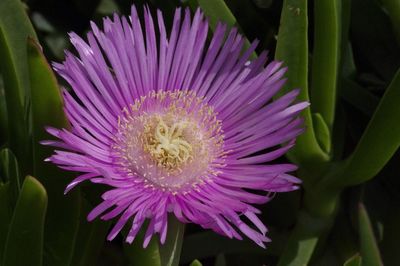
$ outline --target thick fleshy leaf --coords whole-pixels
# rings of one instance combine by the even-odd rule
[[[156,238],[152,238],[146,248],[143,248],[143,242],[145,235],[145,230],[144,229],[139,232],[132,244],[124,244],[124,249],[125,253],[129,259],[131,265],[158,266],[156,265],[165,266],[178,266],[179,264],[182,245],[184,229],[184,225],[171,215],[168,218],[168,229],[165,243],[163,245],[159,245],[159,240]],[[147,228],[146,224],[143,228]]]
[[[28,65],[31,88],[31,99],[33,126],[34,157],[35,167],[34,171],[47,190],[49,197],[49,204],[48,215],[46,220],[45,243],[45,263],[49,265],[69,265],[72,258],[75,239],[79,224],[80,210],[79,203],[80,192],[77,190],[67,196],[62,195],[68,181],[65,177],[65,173],[59,170],[54,166],[43,161],[51,154],[51,150],[47,147],[40,145],[39,141],[50,138],[45,132],[45,126],[67,127],[64,114],[62,110],[62,103],[59,90],[56,79],[51,69],[41,51],[40,46],[32,39],[28,39]]]
[[[351,46],[351,44],[347,39],[347,42],[343,44],[342,43],[341,63],[341,73],[342,78],[352,78],[355,76],[356,72],[356,68],[353,56],[353,50]],[[340,86],[339,91],[340,93],[342,85]]]
[[[384,5],[388,13],[393,25],[399,45],[400,45],[400,1],[396,0],[382,0],[382,2]]]
[[[225,23],[232,28],[234,26],[240,29],[240,25],[238,24],[236,19],[227,5],[224,0],[187,0],[190,6],[194,11],[198,7],[200,7],[206,16],[209,20],[210,29],[214,30],[219,22]],[[250,45],[249,40],[244,36],[245,40],[244,47],[249,49]],[[254,58],[256,54],[252,53],[252,58]]]
[[[299,213],[299,217],[297,223],[295,227],[292,231],[287,243],[286,247],[284,251],[281,255],[278,265],[281,266],[288,265],[292,266],[301,265],[308,265],[312,255],[313,255],[314,251],[319,240],[320,235],[324,232],[329,224],[329,220],[311,215],[304,211]]]
[[[202,266],[202,263],[200,261],[196,260],[195,260],[189,265],[192,266]]]
[[[81,198],[82,204],[82,209],[81,213],[83,217],[80,220],[79,230],[75,242],[75,248],[73,258],[71,265],[77,266],[94,265],[98,263],[100,253],[106,239],[106,235],[111,223],[106,221],[98,220],[88,222],[86,218],[86,214],[89,213],[92,207],[83,197]]]
[[[361,266],[362,264],[362,258],[359,254],[355,254],[355,255],[348,259],[343,265],[344,266]]]
[[[0,218],[1,216],[0,223],[0,262],[2,262],[3,258],[4,249],[7,237],[9,225],[11,221],[13,211],[13,207],[11,203],[10,205],[11,199],[11,192],[10,183],[8,183],[4,184],[0,182]]]
[[[55,77],[41,50],[41,48],[35,40],[29,38],[28,43],[28,62],[31,86],[31,94],[33,122],[33,132],[35,172],[41,171],[44,159],[51,153],[51,149],[48,147],[40,144],[39,142],[49,137],[45,130],[45,126],[52,126],[67,127],[67,122],[62,108],[63,106],[60,91]]]
[[[308,28],[307,1],[303,0],[285,0],[282,7],[281,20],[278,36],[275,59],[284,61],[289,68],[287,75],[288,80],[282,92],[286,92],[294,88],[300,88],[301,92],[298,98],[302,101],[309,101],[308,88]],[[308,108],[302,112],[305,122],[306,131],[300,136],[297,139],[296,145],[289,154],[289,157],[296,162],[303,165],[308,164],[313,164],[320,162],[327,161],[329,157],[321,148],[318,143],[314,132],[312,118],[310,108]]]
[[[22,181],[19,174],[18,163],[13,153],[8,149],[6,148],[0,151],[0,176],[7,182],[9,182],[10,192],[10,200],[9,204],[14,207],[17,201],[20,191],[22,185]]]
[[[182,246],[183,242],[184,228],[184,224],[178,221],[174,216],[170,215],[168,218],[168,229],[166,242],[160,247],[160,253],[161,265],[166,266],[177,266],[179,265]]]
[[[210,27],[213,29],[217,28],[216,27],[218,22],[224,22],[228,24],[230,26],[237,26],[237,22],[236,19],[224,1],[225,0],[190,0],[192,6],[195,7],[196,5],[200,7],[209,19],[210,21]]]
[[[341,47],[340,39],[341,35],[340,30],[340,14],[341,0],[332,0],[330,1],[314,1],[314,44],[312,64],[311,96],[313,112],[320,113],[328,128],[332,131],[335,114],[337,82],[338,78],[339,55]],[[314,133],[318,136],[318,130]]]
[[[331,135],[329,127],[325,122],[325,121],[321,114],[315,112],[312,116],[314,125],[314,128],[317,140],[321,148],[327,153],[329,153],[331,149]]]
[[[358,219],[359,233],[360,241],[361,255],[363,259],[363,265],[370,266],[383,265],[379,250],[369,217],[364,205],[361,202],[358,207]]]
[[[15,157],[12,152],[8,149],[4,149],[0,151],[0,262],[2,261],[5,244],[6,242],[9,225],[11,221],[13,211],[17,202],[21,187],[21,182],[19,174],[18,164]]]
[[[12,217],[5,247],[4,256],[2,265],[20,265],[41,266],[43,258],[43,236],[45,217],[47,205],[47,195],[44,187],[34,178],[29,176],[25,178],[19,198]]]
[[[8,118],[6,101],[5,97],[0,97],[0,145],[4,145],[6,143],[8,136]],[[5,91],[4,84],[1,74],[1,70],[0,73],[0,95],[5,95]]]
[[[348,160],[344,168],[340,177],[336,176],[330,180],[337,185],[344,186],[359,184],[368,180],[375,176],[386,164],[400,145],[400,123],[397,122],[400,120],[400,106],[397,101],[400,97],[400,72],[399,70],[392,82],[387,89],[354,152]]]
[[[0,3],[0,70],[4,81],[5,97],[7,105],[9,145],[17,157],[21,167],[25,173],[31,170],[31,147],[29,133],[28,104],[29,106],[29,80],[28,71],[26,63],[27,56],[25,40],[29,37],[36,38],[35,32],[25,12],[22,2],[17,0],[2,0]]]
[[[146,248],[143,248],[143,244],[145,233],[145,226],[139,232],[132,244],[124,243],[123,248],[124,248],[124,252],[132,266],[136,265],[151,266],[165,266],[161,264],[160,256],[159,245],[159,240],[153,237]]]

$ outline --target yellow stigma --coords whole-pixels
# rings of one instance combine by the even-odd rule
[[[146,125],[144,132],[144,150],[149,152],[156,164],[171,170],[177,169],[191,158],[192,158],[192,147],[190,143],[186,141],[183,135],[183,132],[187,125],[187,122],[173,122],[169,127],[161,116],[155,117],[158,121],[155,127],[151,125]]]

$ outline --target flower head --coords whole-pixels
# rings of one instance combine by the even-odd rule
[[[105,220],[119,217],[108,237],[112,240],[129,221],[130,230],[125,240],[132,242],[146,219],[150,219],[143,246],[148,244],[153,234],[159,233],[161,244],[165,241],[167,229],[167,214],[172,213],[183,223],[194,223],[226,236],[239,239],[245,235],[261,246],[270,240],[265,236],[267,229],[256,215],[261,212],[252,205],[266,203],[277,192],[293,191],[301,181],[287,173],[297,169],[293,164],[266,164],[286,153],[294,144],[294,140],[302,131],[302,121],[296,115],[309,104],[304,102],[294,103],[298,91],[294,90],[276,100],[271,100],[285,82],[283,76],[286,70],[279,61],[266,65],[266,52],[253,61],[247,60],[258,44],[253,43],[248,51],[242,52],[244,40],[234,27],[227,33],[226,26],[219,24],[208,42],[207,38],[209,26],[201,11],[197,11],[192,19],[189,10],[176,9],[171,32],[167,35],[162,14],[158,11],[156,24],[148,9],[144,8],[144,26],[142,26],[134,6],[129,17],[104,18],[104,32],[93,23],[86,42],[74,33],[69,34],[79,56],[67,52],[65,62],[53,65],[56,71],[69,83],[73,93],[63,89],[65,111],[72,129],[46,129],[60,140],[43,142],[60,148],[48,159],[63,169],[82,173],[66,187],[66,192],[84,181],[108,185],[110,189],[102,195],[102,202],[90,212],[87,219],[92,220],[99,216]],[[245,216],[250,225],[243,222]]]

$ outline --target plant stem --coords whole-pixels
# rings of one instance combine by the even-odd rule
[[[160,245],[160,252],[161,266],[178,266],[179,264],[181,251],[183,242],[184,228],[184,224],[177,220],[174,215],[170,215],[168,221],[168,233],[166,241],[164,245]]]

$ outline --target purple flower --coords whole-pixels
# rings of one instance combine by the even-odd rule
[[[74,33],[69,35],[80,57],[67,52],[63,64],[54,64],[54,69],[71,85],[72,93],[64,89],[65,111],[72,129],[46,129],[59,141],[46,141],[42,143],[60,148],[48,159],[63,169],[82,173],[66,187],[66,193],[81,182],[89,180],[93,183],[109,185],[110,189],[102,195],[102,202],[87,215],[90,221],[100,216],[104,220],[119,218],[107,238],[111,241],[128,222],[130,229],[126,241],[131,243],[147,218],[149,222],[143,246],[148,244],[153,234],[159,233],[161,244],[165,241],[167,230],[167,215],[172,212],[182,223],[194,223],[231,238],[241,239],[244,234],[262,247],[270,240],[265,236],[267,229],[257,216],[261,212],[252,205],[267,203],[276,192],[285,192],[297,189],[300,180],[287,173],[297,169],[293,164],[265,164],[286,153],[294,144],[294,140],[303,130],[299,112],[308,106],[307,102],[294,103],[299,90],[294,90],[272,102],[272,98],[286,81],[282,78],[286,70],[279,61],[266,65],[267,56],[265,52],[251,62],[248,58],[257,46],[257,40],[242,54],[244,40],[234,27],[228,33],[225,25],[219,24],[208,42],[209,24],[199,9],[192,19],[189,10],[176,9],[171,32],[168,37],[162,13],[158,10],[156,24],[148,8],[144,8],[144,27],[140,22],[136,9],[132,6],[131,17],[104,18],[104,32],[93,23],[86,42]]]

